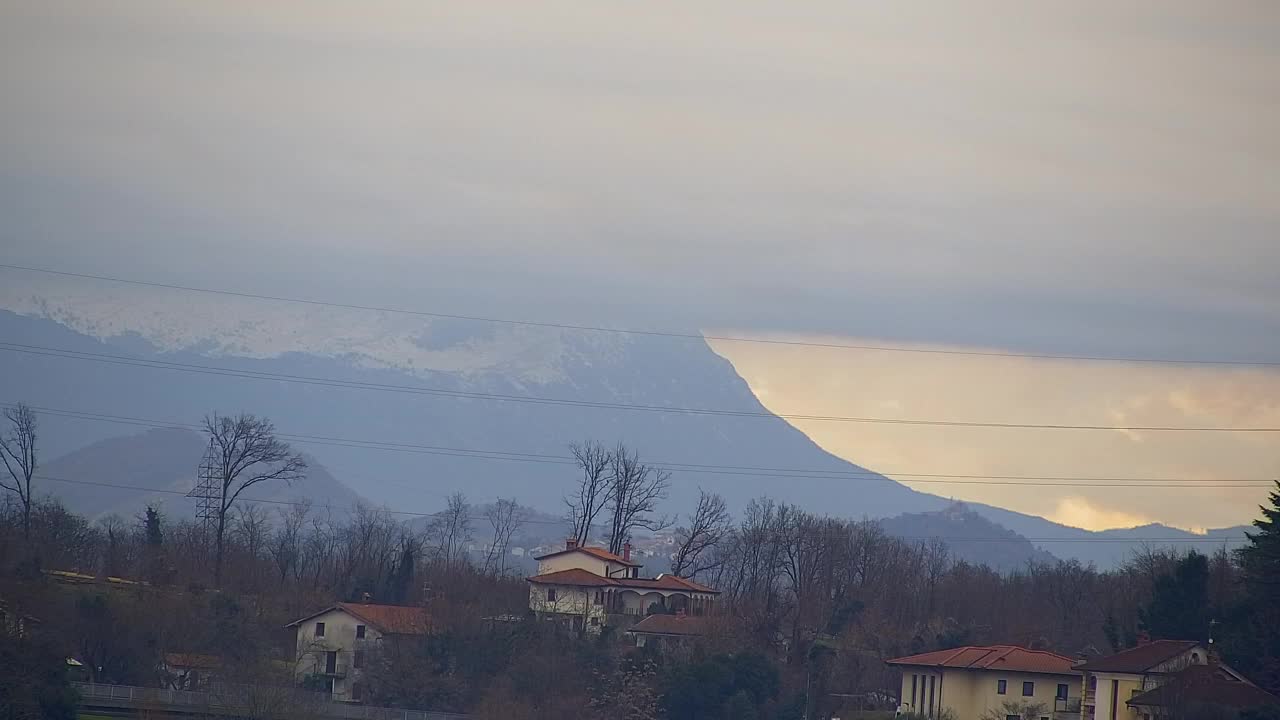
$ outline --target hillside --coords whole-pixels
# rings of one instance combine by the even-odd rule
[[[999,571],[1008,571],[1026,567],[1030,563],[1054,563],[1057,559],[1053,554],[1038,548],[1026,538],[983,517],[962,503],[957,503],[939,512],[905,514],[880,520],[880,524],[889,535],[914,540],[936,537],[945,540],[952,558],[975,564],[985,564]]]
[[[147,504],[155,504],[173,517],[190,517],[195,513],[192,501],[182,495],[194,486],[197,467],[204,452],[206,440],[195,431],[169,428],[152,430],[133,435],[106,439],[45,463],[40,475],[77,482],[42,481],[44,490],[57,497],[71,510],[93,518],[114,513],[127,517],[137,516]],[[245,493],[245,497],[272,505],[309,498],[318,507],[327,505],[345,510],[361,498],[335,478],[313,458],[309,459],[306,479],[292,485],[261,483]]]
[[[736,511],[753,497],[770,496],[813,511],[846,518],[880,518],[942,511],[951,501],[912,489],[826,452],[785,421],[770,415],[730,364],[703,343],[686,339],[582,333],[279,306],[227,307],[176,296],[32,295],[0,288],[0,304],[21,312],[0,311],[0,336],[23,345],[113,356],[92,361],[28,352],[0,351],[0,398],[44,407],[135,418],[160,426],[196,424],[208,412],[251,412],[272,418],[294,441],[358,495],[400,510],[430,512],[442,508],[446,495],[461,490],[476,504],[507,496],[538,510],[558,514],[576,473],[565,456],[568,443],[592,439],[608,444],[624,441],[648,461],[673,468],[672,491],[662,510],[675,515],[690,510],[700,488],[722,493]],[[972,512],[1061,556],[1109,567],[1142,543],[1125,539],[1160,536],[1153,530],[1113,531],[1113,539],[989,505],[969,504]],[[45,457],[65,454],[136,428],[138,423],[45,414],[41,417]],[[180,485],[199,453],[174,447],[160,450],[161,478],[148,469],[94,472]],[[205,366],[197,373],[156,366],[156,362]],[[662,408],[723,409],[743,415],[707,414]],[[228,371],[272,374],[270,379],[228,376]],[[81,506],[99,508],[92,492]],[[362,384],[359,388],[332,385],[329,380]],[[1165,528],[1173,540],[1191,534]],[[530,396],[556,402],[521,402]]]

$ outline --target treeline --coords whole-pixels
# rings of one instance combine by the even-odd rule
[[[890,657],[966,644],[1012,643],[1074,655],[1109,653],[1134,644],[1143,636],[1206,640],[1212,635],[1226,660],[1266,687],[1280,688],[1280,494],[1273,494],[1250,545],[1239,554],[1151,550],[1107,572],[1073,562],[1034,563],[1009,574],[955,559],[943,541],[914,542],[888,536],[877,524],[824,517],[767,498],[751,502],[735,522],[721,497],[703,492],[697,506],[670,518],[656,512],[671,479],[625,447],[578,446],[579,484],[565,501],[572,536],[620,548],[634,533],[661,527],[677,528],[670,569],[723,591],[705,637],[677,649],[632,648],[613,630],[588,638],[567,637],[529,615],[527,584],[506,566],[507,546],[524,519],[513,500],[475,509],[461,493],[450,497],[445,511],[413,524],[365,504],[342,510],[297,504],[255,505],[238,492],[259,482],[301,480],[306,466],[274,436],[269,420],[243,416],[207,420],[223,490],[212,522],[168,518],[156,507],[142,507],[134,517],[110,515],[91,522],[34,491],[23,463],[16,463],[0,514],[0,596],[8,616],[40,619],[29,637],[47,655],[78,658],[94,681],[155,686],[175,683],[162,662],[170,652],[217,657],[224,677],[244,685],[293,683],[294,639],[286,623],[341,600],[426,606],[433,630],[422,637],[402,637],[370,662],[367,702],[505,718],[582,717],[587,707],[599,718],[823,718],[838,694],[885,702],[897,694],[898,676],[883,664]],[[35,416],[15,412],[6,441],[11,448],[35,447]],[[467,551],[477,533],[492,539],[479,554]],[[19,686],[0,677],[0,705]]]
[[[527,585],[481,557],[450,551],[471,537],[479,518],[461,496],[453,496],[451,510],[419,530],[385,511],[362,506],[340,513],[303,504],[269,508],[245,503],[228,522],[223,590],[211,590],[209,533],[193,520],[170,521],[150,507],[134,518],[106,517],[93,524],[52,501],[34,501],[29,521],[33,555],[23,554],[24,512],[12,501],[0,510],[6,577],[2,593],[13,610],[30,612],[45,621],[42,631],[64,653],[82,660],[97,681],[149,685],[169,682],[160,670],[164,653],[196,653],[224,657],[248,668],[267,659],[292,660],[293,641],[284,624],[335,601],[372,597],[386,603],[426,604],[438,629],[430,638],[373,667],[384,681],[371,683],[371,702],[516,717],[546,717],[625,686],[633,697],[653,697],[655,717],[679,717],[680,681],[703,672],[723,678],[725,708],[749,702],[772,718],[798,707],[826,708],[834,693],[896,695],[897,675],[882,663],[888,657],[965,644],[1015,643],[1070,655],[1107,653],[1135,644],[1141,635],[1207,640],[1212,632],[1225,658],[1263,684],[1275,683],[1275,626],[1266,623],[1275,609],[1246,569],[1261,564],[1220,550],[1211,556],[1162,550],[1141,553],[1116,570],[1102,571],[1073,562],[1032,565],[1008,574],[953,559],[942,541],[913,542],[887,536],[877,524],[821,517],[765,498],[752,502],[735,524],[724,513],[711,528],[698,528],[696,509],[684,518],[678,551],[700,536],[700,549],[683,553],[698,580],[722,590],[719,613],[703,641],[674,655],[627,649],[616,635],[586,642],[563,637],[527,620]],[[725,668],[747,656],[770,668],[763,684],[777,689],[739,688]],[[75,586],[41,572],[51,569],[145,581],[145,585],[101,583]]]

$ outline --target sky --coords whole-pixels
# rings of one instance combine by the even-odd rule
[[[0,4],[0,243],[11,262],[257,292],[309,294],[333,300],[570,322],[1027,352],[1279,361],[1280,349],[1280,6],[1269,2],[1004,2],[930,3],[496,0],[489,2],[76,3],[44,0]],[[1138,416],[1152,422],[1274,423],[1280,402],[1278,373],[1259,369],[976,360],[741,345],[717,346],[772,409],[855,414],[869,408],[923,417],[1044,421]],[[1046,474],[1276,477],[1280,471],[1276,436],[1159,437],[800,426],[825,447],[865,466]],[[1157,519],[1191,528],[1248,521],[1262,494],[1068,489],[1027,495],[974,487],[967,495],[1094,528]]]

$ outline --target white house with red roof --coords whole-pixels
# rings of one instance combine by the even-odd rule
[[[430,631],[430,620],[425,608],[404,606],[341,602],[299,619],[285,626],[296,630],[296,658],[295,673],[300,681],[309,680],[323,685],[336,701],[362,702],[364,685],[361,677],[370,659],[370,654],[376,651],[384,638],[400,635],[424,635]]]
[[[1075,660],[1055,653],[1009,645],[983,647],[967,646],[892,659],[886,662],[903,670],[900,711],[932,718],[938,717],[943,710],[949,710],[960,720],[975,720],[992,710],[1003,714],[1007,704],[1039,709],[1035,717],[1044,720],[1068,716],[1079,718],[1081,675],[1073,667]]]
[[[660,613],[700,616],[711,613],[718,591],[691,580],[668,574],[661,574],[653,578],[639,578],[640,564],[631,561],[629,545],[625,545],[621,556],[596,547],[579,546],[573,539],[567,541],[565,549],[538,557],[539,573],[527,579],[530,585],[529,606],[541,619],[559,622],[576,631],[599,632],[604,626],[628,626],[649,614]]]

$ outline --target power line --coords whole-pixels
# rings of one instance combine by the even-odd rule
[[[885,345],[854,344],[772,339],[657,330],[644,330],[541,321],[533,321],[418,310],[386,306],[367,305],[216,289],[168,283],[151,282],[86,273],[79,273],[5,263],[0,263],[0,268],[26,272],[189,292],[277,302],[465,321],[577,331],[669,338],[704,341],[709,340],[742,343],[883,352],[1004,358],[1044,359],[1097,362],[1271,367],[1280,367],[1280,361],[1251,361],[1212,359],[1032,353],[935,349]]]
[[[559,406],[680,414],[891,425],[1015,429],[1095,431],[1280,433],[1280,427],[1168,426],[1128,426],[1087,424],[994,422],[795,414],[606,402],[451,390],[430,387],[369,382],[173,362],[16,343],[0,343],[0,350],[40,356],[220,376],[397,393]]]
[[[658,469],[682,473],[759,477],[779,479],[848,480],[886,482],[891,475],[923,478],[912,482],[943,484],[1092,487],[1193,488],[1246,488],[1267,487],[1275,482],[1268,479],[1110,478],[1059,476],[1007,476],[953,475],[938,473],[884,473],[844,471],[820,471],[808,469],[677,463],[658,460],[651,463]],[[576,466],[571,456],[460,448],[277,432],[278,437],[293,442],[317,445],[492,460]],[[54,416],[155,428],[181,428],[203,432],[203,425],[45,407],[31,407],[35,411]],[[14,407],[14,403],[0,403],[0,407]]]
[[[947,542],[960,541],[991,542],[1019,542],[1026,541],[1034,543],[1117,543],[1130,544],[1143,542],[1160,543],[1207,543],[1246,542],[1249,538],[1242,536],[1201,537],[1187,538],[1134,537],[1130,538],[1033,538],[989,536],[985,537],[945,538],[938,536],[905,536],[891,535],[896,538],[906,540],[923,540],[942,539]],[[79,480],[36,474],[34,478],[54,482],[186,496],[186,492],[96,481]],[[301,507],[316,507],[308,502],[243,497],[244,502]],[[438,517],[448,514],[444,510],[432,513],[425,512],[381,509],[384,513],[417,517]],[[567,525],[567,521],[527,519],[523,523],[558,525]],[[487,520],[485,516],[467,516],[467,519],[476,521]]]

